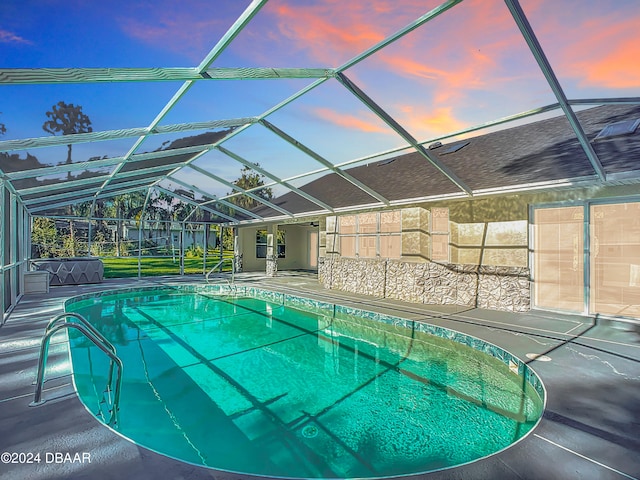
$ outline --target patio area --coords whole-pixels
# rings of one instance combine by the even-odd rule
[[[235,282],[379,312],[438,325],[478,337],[504,348],[530,364],[543,381],[547,392],[547,405],[542,420],[532,433],[511,448],[470,464],[410,478],[459,479],[634,479],[640,476],[640,325],[537,311],[519,314],[463,307],[422,305],[328,290],[319,285],[315,275],[299,272],[279,272],[277,277],[268,278],[258,273],[237,274]],[[7,480],[40,479],[128,478],[145,479],[231,479],[251,477],[191,465],[161,455],[138,446],[106,428],[84,408],[76,396],[71,379],[66,343],[63,335],[55,336],[51,345],[44,396],[48,401],[40,407],[28,407],[33,395],[40,341],[48,321],[62,310],[64,300],[78,294],[115,288],[156,284],[203,283],[202,275],[194,276],[109,280],[97,285],[51,287],[49,294],[24,295],[0,330],[0,439],[0,452],[40,454],[41,462],[26,464],[17,457],[15,463],[3,453],[0,477]]]

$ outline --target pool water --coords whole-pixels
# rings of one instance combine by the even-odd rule
[[[497,358],[460,343],[419,331],[415,322],[387,323],[328,310],[292,308],[274,300],[158,289],[103,296],[76,301],[66,308],[82,314],[114,344],[124,364],[124,380],[117,424],[113,428],[136,443],[174,458],[222,470],[281,477],[320,478],[384,477],[431,471],[469,462],[501,450],[527,434],[539,420],[543,403],[539,394],[518,370]],[[98,418],[108,418],[109,399],[103,400],[109,359],[88,341],[70,331],[71,355],[77,392],[84,403]]]

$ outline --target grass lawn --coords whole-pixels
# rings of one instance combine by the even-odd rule
[[[101,259],[104,265],[104,278],[113,278],[138,277],[138,257],[109,257]],[[174,262],[172,257],[143,257],[141,260],[141,276],[180,275],[180,260],[177,256]],[[203,258],[185,258],[184,263],[184,274],[195,274],[203,272]],[[213,268],[219,260],[219,256],[207,256],[207,269]],[[230,271],[231,267],[229,262],[225,262],[223,271]],[[231,256],[231,252],[225,252],[225,257]]]

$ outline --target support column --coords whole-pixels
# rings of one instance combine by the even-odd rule
[[[181,276],[185,274],[184,270],[185,266],[184,262],[185,250],[184,246],[185,242],[184,234],[185,226],[184,222],[180,223],[181,227],[180,234],[180,274]]]
[[[210,228],[209,224],[205,223],[204,225],[203,223],[203,275],[206,275],[207,271],[206,269],[206,265],[208,249],[209,244],[208,239]]]
[[[267,232],[267,242],[266,265],[266,277],[275,277],[277,274],[277,236],[278,228],[277,223],[273,225],[269,225]]]
[[[233,227],[232,232],[233,230],[233,243],[234,259],[233,257],[234,265],[234,271],[237,273],[242,272],[243,267],[242,262],[242,258],[243,256],[240,248],[239,235],[238,237],[239,231],[237,227]]]
[[[221,225],[219,225],[219,234],[220,232],[219,241],[219,262],[220,260],[220,263],[224,257],[224,227]],[[220,264],[219,269],[219,273],[223,273],[223,266],[221,262]],[[234,256],[235,254],[235,241],[234,243]]]

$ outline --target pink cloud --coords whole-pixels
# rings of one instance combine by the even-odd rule
[[[439,135],[463,129],[469,125],[467,123],[456,118],[452,107],[439,107],[434,109],[427,113],[421,112],[417,112],[413,106],[405,106],[401,108],[403,118],[399,119],[401,124],[410,131],[414,132],[418,135]]]
[[[315,115],[329,122],[344,128],[357,130],[365,132],[386,133],[392,132],[381,121],[377,121],[369,112],[360,116],[345,114],[326,108],[318,108],[313,111]]]
[[[270,46],[290,57],[294,54],[304,52],[308,60],[314,61],[329,67],[337,67],[345,61],[379,42],[395,31],[440,3],[438,0],[404,0],[400,9],[396,0],[374,0],[367,2],[348,2],[336,0],[330,0],[311,5],[287,0],[273,4],[273,8],[268,4],[265,8],[265,15],[269,15],[275,25],[264,25],[263,29],[269,32]]]
[[[466,123],[457,118],[451,102],[463,102],[463,90],[483,88],[495,75],[497,57],[510,46],[510,39],[501,38],[500,34],[509,28],[515,28],[506,8],[501,1],[467,0],[462,8],[456,7],[364,61],[347,74],[353,78],[372,69],[383,71],[388,83],[390,76],[397,75],[410,79],[417,86],[427,84],[433,96],[432,108],[421,114],[392,98],[378,98],[400,123],[412,132],[427,132],[432,135],[465,127]],[[336,66],[371,47],[440,3],[435,0],[430,6],[422,2],[403,2],[401,8],[393,1],[376,1],[366,5],[361,2],[344,2],[330,1],[322,5],[302,6],[291,3],[278,4],[278,8],[270,12],[277,18],[278,34],[294,41],[297,51],[304,51],[309,58],[325,65]],[[380,122],[372,123],[359,116],[339,114],[328,109],[315,111],[321,117],[343,127],[364,131],[395,134]],[[450,25],[456,26],[453,40],[441,41]],[[487,35],[485,22],[478,22],[479,18],[490,18],[493,28]],[[366,83],[354,80],[372,94]],[[442,16],[452,19],[443,23]],[[482,41],[479,50],[477,41],[480,37]]]
[[[571,81],[580,88],[613,89],[638,88],[640,84],[640,45],[638,41],[638,29],[640,25],[640,11],[636,0],[625,0],[590,2],[587,8],[582,0],[566,0],[561,3],[554,0],[537,0],[534,5],[526,4],[526,13],[530,18],[538,37],[561,81],[567,83],[567,88],[572,89]]]
[[[438,135],[465,128],[468,124],[456,118],[451,107],[442,107],[436,108],[427,113],[417,111],[412,105],[402,105],[396,119],[404,128],[421,135],[425,134]],[[320,118],[343,128],[365,132],[392,135],[397,135],[391,128],[386,126],[383,122],[378,120],[369,112],[364,112],[358,115],[346,114],[327,108],[317,108],[313,113]]]
[[[638,40],[638,29],[640,25],[640,16],[633,18],[629,18],[623,21],[614,21],[610,18],[596,18],[581,25],[580,31],[590,33],[579,37],[576,31],[577,42],[562,53],[567,62],[560,67],[565,74],[579,79],[580,84],[584,86],[593,86],[617,89],[640,87],[640,44]]]
[[[295,48],[306,50],[311,58],[325,65],[332,66],[337,66],[338,58],[347,58],[369,47],[384,38],[383,34],[373,25],[367,23],[362,12],[364,5],[354,2],[344,2],[341,7],[337,5],[332,5],[343,12],[329,9],[329,5],[319,5],[307,7],[284,3],[278,7],[275,12],[279,33],[290,40],[295,40]]]
[[[0,29],[0,43],[26,44],[30,45],[32,42],[19,36],[12,32],[6,30]]]
[[[151,7],[135,4],[129,4],[130,11],[121,12],[121,16],[117,20],[123,32],[131,38],[151,46],[187,56],[191,61],[198,62],[203,58],[225,33],[243,9],[239,2],[231,7],[226,7],[219,5],[215,2],[190,2],[189,8],[185,8],[178,2],[164,1],[160,0]]]

